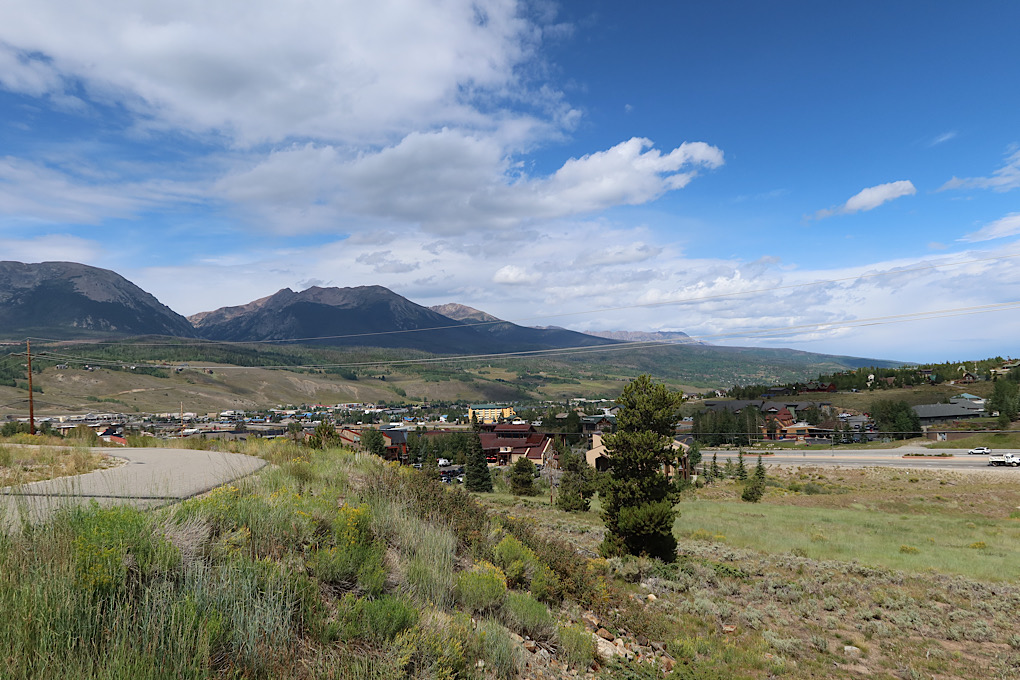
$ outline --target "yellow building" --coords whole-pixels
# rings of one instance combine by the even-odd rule
[[[468,420],[477,419],[477,423],[491,423],[496,422],[502,419],[511,419],[517,416],[512,406],[501,406],[493,404],[480,404],[476,405],[469,405],[468,410]]]

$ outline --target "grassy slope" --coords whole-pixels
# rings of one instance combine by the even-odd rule
[[[617,574],[638,583],[637,594],[655,593],[657,609],[668,612],[697,660],[713,660],[733,653],[731,645],[757,651],[742,659],[732,658],[717,677],[767,677],[753,663],[765,656],[782,659],[781,669],[770,669],[786,677],[1016,677],[1020,591],[1013,585],[1020,573],[1020,522],[1016,518],[1020,493],[1011,475],[940,474],[895,470],[770,469],[772,484],[763,502],[753,506],[739,500],[741,486],[734,481],[716,484],[682,501],[675,529],[683,558],[677,575],[640,561],[617,565]],[[592,551],[602,536],[595,502],[592,512],[570,517],[551,508],[544,496],[521,501],[493,493],[488,502],[533,519],[549,532],[568,536],[580,550]],[[850,657],[842,652],[844,644],[862,649],[860,656]],[[731,635],[718,634],[723,624],[737,627]],[[790,491],[810,484],[812,493]]]
[[[699,678],[1014,677],[1020,589],[1009,584],[1020,545],[1020,527],[1010,516],[1020,500],[1013,477],[917,473],[902,471],[772,470],[772,485],[761,505],[741,504],[736,482],[719,483],[685,499],[677,525],[681,557],[673,566],[645,560],[589,560],[603,533],[596,511],[569,515],[550,506],[546,495],[520,500],[500,490],[481,498],[498,512],[486,520],[468,498],[409,471],[382,464],[375,458],[264,443],[242,445],[276,464],[253,478],[155,514],[90,510],[0,542],[0,653],[5,677],[366,678],[401,677],[561,677],[587,667],[591,639],[578,622],[586,615],[648,657],[653,653],[646,639],[661,644],[678,663],[670,678]],[[600,678],[664,677],[648,663],[610,663]],[[526,652],[511,631],[536,637],[548,654]],[[566,538],[573,550],[541,537]]]

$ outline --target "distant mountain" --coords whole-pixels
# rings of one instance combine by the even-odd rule
[[[463,321],[416,304],[381,286],[362,286],[350,288],[311,288],[300,292],[284,289],[271,296],[241,306],[224,308],[194,315],[189,318],[201,337],[212,340],[259,342],[297,339],[306,344],[349,346],[400,347],[442,354],[521,351],[610,344],[614,341],[569,331],[546,331],[526,328],[499,320],[467,307],[448,308],[451,313],[466,315]]]
[[[661,342],[679,344],[690,344],[703,345],[708,344],[701,341],[695,340],[685,333],[681,332],[671,332],[659,331],[655,332],[633,331],[587,331],[588,334],[609,339],[627,342]]]
[[[61,339],[110,335],[164,335],[194,338],[195,330],[185,318],[159,302],[156,298],[113,271],[70,262],[45,262],[34,265],[4,260],[0,265],[0,335],[10,338],[37,335]]]
[[[500,319],[487,313],[468,306],[456,303],[448,303],[428,308],[451,319],[461,321],[490,322],[500,322]]]
[[[537,328],[520,326],[471,307],[455,303],[450,303],[429,308],[446,316],[451,319],[461,321],[471,326],[481,334],[488,336],[490,342],[498,342],[507,343],[513,346],[531,346],[535,349],[548,348],[584,347],[614,344],[618,341],[556,327]]]

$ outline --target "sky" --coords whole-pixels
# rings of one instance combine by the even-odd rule
[[[944,361],[1020,354],[1020,269],[1020,4],[900,2],[824,3],[415,0],[269,2],[0,0],[0,260],[74,261],[115,270],[184,315],[247,302],[288,287],[382,285],[421,304],[462,303],[523,324],[590,330],[680,330],[715,344],[766,346],[907,361]]]

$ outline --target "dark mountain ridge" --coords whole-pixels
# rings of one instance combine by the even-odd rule
[[[312,288],[299,292],[286,289],[243,306],[229,307],[193,315],[190,319],[201,337],[212,340],[267,342],[298,339],[305,344],[410,348],[441,354],[521,351],[615,344],[616,342],[571,331],[550,331],[526,328],[507,322],[492,323],[468,316],[460,320],[419,305],[381,286],[361,286],[348,288]]]
[[[113,271],[70,262],[45,262],[34,265],[4,260],[0,265],[0,336],[11,338],[38,335],[54,336],[60,339],[108,335],[162,335],[182,337],[195,337],[196,331],[185,318],[159,302],[156,298]]]

